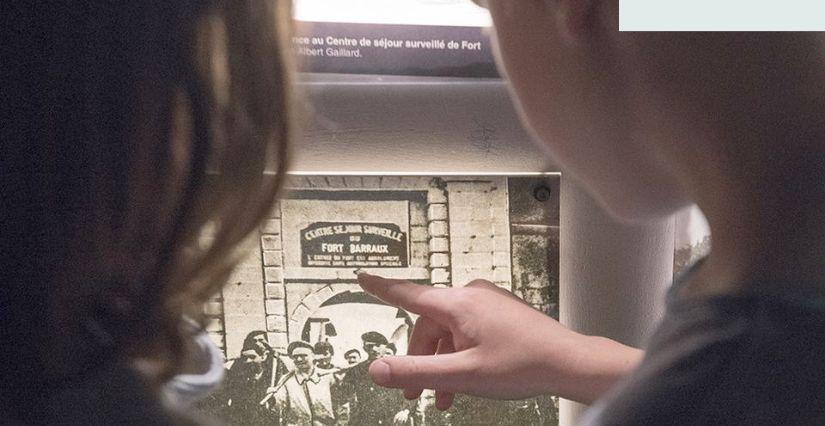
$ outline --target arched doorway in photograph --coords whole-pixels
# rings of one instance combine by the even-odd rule
[[[413,324],[413,318],[405,311],[389,305],[362,291],[351,291],[347,290],[336,294],[321,303],[305,320],[301,333],[301,340],[313,343],[326,340],[332,344],[334,351],[333,363],[342,366],[346,365],[344,353],[352,349],[358,349],[364,358],[361,335],[371,331],[380,333],[396,346],[398,354],[406,354],[408,340]]]

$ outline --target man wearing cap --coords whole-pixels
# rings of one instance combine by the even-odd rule
[[[393,343],[389,343],[383,348],[383,352],[382,356],[395,356],[397,353],[397,348],[395,344]]]
[[[281,414],[281,425],[309,425],[318,426],[335,424],[335,412],[333,408],[331,393],[332,382],[333,378],[331,374],[321,375],[315,367],[314,362],[314,347],[308,343],[303,341],[293,341],[287,348],[288,355],[295,365],[295,369],[288,374],[275,387],[268,389],[268,394],[273,395],[275,400],[274,409]]]
[[[361,361],[361,354],[359,350],[353,348],[344,353],[344,357],[346,361],[348,366],[351,366],[357,364]]]
[[[227,364],[226,378],[221,389],[200,405],[200,409],[221,418],[228,424],[258,424],[279,425],[279,419],[276,414],[259,405],[259,401],[265,396],[268,388],[273,386],[287,374],[287,368],[269,344],[266,332],[258,329],[249,333],[245,338],[238,358],[231,361]]]
[[[337,372],[341,369],[337,367],[332,363],[332,358],[334,354],[334,348],[328,341],[319,341],[314,346],[315,363],[320,375],[332,374]]]
[[[385,388],[374,384],[368,373],[369,365],[376,359],[385,355],[389,343],[383,335],[374,331],[362,334],[363,348],[368,357],[365,361],[348,368],[338,388],[342,395],[343,400],[349,404],[349,424],[356,425],[392,425],[396,417],[402,412],[408,410],[409,402],[404,398],[401,390]]]

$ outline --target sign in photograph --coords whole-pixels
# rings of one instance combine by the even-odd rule
[[[408,267],[408,254],[407,233],[402,231],[399,226],[391,223],[320,222],[315,222],[300,231],[301,245],[301,264],[305,267]]]

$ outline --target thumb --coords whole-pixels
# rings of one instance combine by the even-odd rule
[[[373,361],[369,368],[369,372],[374,382],[379,385],[392,388],[433,389],[443,391],[464,393],[466,389],[472,388],[475,380],[480,380],[472,373],[476,370],[475,362],[469,359],[472,355],[472,348],[461,352],[423,356],[408,356],[386,357]]]

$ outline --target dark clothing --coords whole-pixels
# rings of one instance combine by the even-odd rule
[[[394,416],[401,411],[410,408],[410,403],[404,398],[402,390],[385,388],[375,384],[367,372],[372,361],[367,360],[347,369],[345,374],[340,384],[337,388],[339,403],[350,402],[350,412],[349,425],[392,425]]]
[[[286,366],[276,357],[271,357],[264,362],[262,374],[257,378],[251,364],[242,362],[241,358],[234,362],[227,372],[225,382],[223,387],[208,404],[211,409],[201,403],[200,407],[203,411],[215,415],[229,425],[263,424],[277,426],[280,422],[277,414],[263,406],[259,403],[267,396],[266,390],[278,382],[287,372]],[[277,364],[274,368],[274,377],[273,374],[273,364]]]
[[[589,425],[626,425],[630,424],[661,425],[679,424],[702,425],[825,425],[825,299],[761,293],[688,300],[677,296],[680,285],[676,284],[669,295],[666,315],[650,342],[645,358],[636,371],[587,412],[583,423]]]
[[[194,415],[177,411],[163,402],[160,392],[155,389],[134,369],[122,364],[113,363],[93,372],[89,372],[80,380],[71,383],[57,384],[52,388],[43,390],[42,400],[33,403],[26,415],[16,418],[0,406],[0,424],[81,425],[194,425],[211,423],[201,419],[197,419]]]
[[[436,409],[434,403],[429,405],[425,417],[427,425],[443,425],[504,426],[547,425],[554,425],[558,423],[555,413],[556,409],[550,397],[543,397],[534,399],[501,401],[460,395],[456,395],[455,401],[449,410],[443,412]]]

